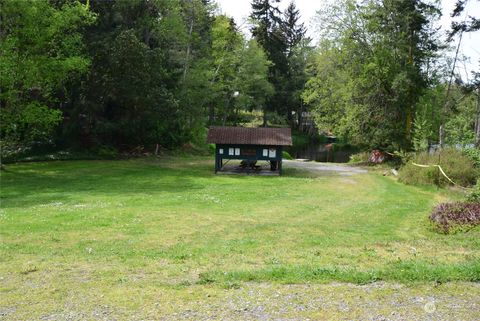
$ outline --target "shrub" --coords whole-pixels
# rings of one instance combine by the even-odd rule
[[[215,155],[215,153],[216,149],[215,144],[208,144],[208,151],[210,155]]]
[[[415,155],[416,154],[412,152],[408,152],[403,150],[398,150],[400,151],[394,151],[392,161],[398,165],[402,166],[410,162]]]
[[[480,149],[476,148],[467,148],[463,150],[463,151],[466,156],[472,160],[477,168],[480,168]]]
[[[294,158],[286,151],[282,151],[282,156],[283,158],[288,160],[292,160]]]
[[[477,183],[467,196],[467,201],[470,202],[476,202],[480,203],[480,179],[476,181],[478,182]]]
[[[441,174],[436,166],[425,168],[413,165],[413,163],[425,165],[440,165],[448,177],[458,184],[464,186],[469,186],[474,184],[479,172],[475,167],[471,159],[464,155],[461,151],[452,148],[441,150],[431,154],[424,152],[418,154],[413,157],[412,162],[408,163],[399,170],[399,181],[412,185],[436,185],[443,186],[451,183]]]
[[[476,202],[472,203],[468,202],[457,202],[455,203],[442,203],[435,207],[429,218],[440,232],[447,233],[465,228],[470,228],[480,224],[480,203]]]
[[[115,148],[108,146],[100,146],[97,150],[97,155],[101,158],[110,159],[114,159],[118,157],[118,152]]]
[[[365,163],[369,161],[370,153],[368,152],[361,152],[359,153],[358,153],[350,155],[350,158],[349,163],[358,163],[360,162]]]

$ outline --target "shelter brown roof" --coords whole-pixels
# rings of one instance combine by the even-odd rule
[[[271,128],[263,127],[257,128],[235,127],[211,127],[208,132],[207,143],[223,144],[262,145],[273,145],[292,146],[291,128]]]

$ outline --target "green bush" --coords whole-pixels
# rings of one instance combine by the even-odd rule
[[[216,148],[215,144],[208,144],[208,150],[209,154],[214,155],[215,155]]]
[[[441,186],[451,184],[440,172],[437,166],[425,168],[413,165],[413,163],[424,165],[440,165],[448,177],[458,184],[464,186],[469,186],[474,184],[478,174],[478,170],[476,169],[472,160],[459,150],[451,148],[443,149],[432,154],[425,152],[419,153],[414,156],[411,161],[401,168],[399,172],[399,181],[412,185],[434,185]]]
[[[115,148],[108,146],[101,146],[97,149],[96,154],[101,158],[110,159],[114,159],[118,157],[118,152]]]
[[[365,163],[369,161],[370,153],[368,152],[359,152],[361,153],[352,154],[350,157],[349,163],[358,163],[360,162]]]
[[[480,168],[480,149],[476,148],[467,148],[463,150],[464,154],[472,160],[477,168]]]
[[[412,159],[415,155],[415,153],[402,150],[398,150],[400,151],[395,151],[393,152],[393,156],[391,162],[399,166],[402,166],[406,164],[410,161],[412,160]]]
[[[467,196],[467,201],[470,202],[476,202],[480,203],[480,179],[479,179],[474,187],[469,193]]]
[[[291,160],[294,158],[286,151],[282,151],[282,155],[283,159]]]

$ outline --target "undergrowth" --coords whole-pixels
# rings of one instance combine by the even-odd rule
[[[464,154],[459,150],[451,148],[447,148],[431,154],[426,152],[419,153],[413,157],[414,158],[399,170],[399,181],[411,185],[432,185],[443,186],[451,184],[448,179],[443,176],[438,167],[434,166],[425,168],[412,164],[427,165],[440,165],[448,177],[456,183],[462,186],[470,186],[474,184],[478,175],[478,170],[471,159]]]

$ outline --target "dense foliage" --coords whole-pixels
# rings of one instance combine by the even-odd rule
[[[85,28],[95,22],[95,16],[86,6],[76,2],[66,2],[61,5],[54,6],[46,0],[32,1],[1,1],[0,62],[0,100],[1,112],[0,116],[2,147],[3,152],[17,147],[22,143],[28,143],[37,140],[50,138],[53,130],[62,120],[62,110],[73,94],[68,88],[71,84],[79,81],[89,68],[92,59],[86,54],[84,39]]]
[[[416,105],[422,92],[428,85],[428,75],[424,68],[434,56],[439,45],[429,24],[439,16],[438,8],[420,1],[368,1],[360,6],[351,0],[345,0],[327,8],[320,13],[322,38],[318,49],[313,68],[314,75],[308,82],[303,98],[312,105],[316,122],[322,128],[326,128],[347,138],[353,143],[371,148],[377,148],[394,150],[410,148]]]
[[[468,146],[480,143],[479,73],[471,83],[463,83],[456,75],[455,62],[443,58],[447,46],[440,39],[436,25],[440,13],[437,2],[422,0],[344,0],[327,2],[317,15],[318,45],[313,47],[293,1],[281,12],[278,0],[251,0],[250,38],[241,32],[232,18],[219,13],[213,0],[23,0],[1,0],[0,59],[0,130],[2,155],[24,151],[26,147],[46,142],[62,147],[96,150],[154,150],[155,146],[175,148],[191,142],[203,142],[206,125],[242,125],[246,113],[263,113],[263,125],[276,124],[304,130],[304,116],[313,117],[316,128],[306,124],[309,133],[316,131],[335,135],[350,144],[369,149],[388,151],[411,150],[424,151],[434,143]],[[454,23],[450,39],[478,30],[478,18]],[[459,1],[452,15],[457,19],[461,18],[467,1]]]
[[[480,202],[471,203],[465,202],[458,202],[454,203],[442,203],[435,207],[429,218],[435,225],[438,230],[444,233],[449,233],[456,230],[474,227],[480,224]]]
[[[138,0],[86,1],[68,0],[62,1],[2,0],[1,56],[1,133],[3,153],[28,146],[33,142],[48,141],[67,147],[100,148],[111,146],[124,150],[135,148],[151,148],[156,144],[169,148],[203,139],[205,126],[211,124],[237,124],[240,111],[267,110],[274,111],[273,117],[287,119],[286,110],[272,108],[272,97],[277,97],[277,105],[292,110],[301,105],[299,91],[304,81],[304,60],[299,58],[304,52],[296,47],[304,38],[305,28],[298,23],[299,14],[294,5],[290,5],[284,15],[268,16],[275,21],[275,34],[278,41],[275,53],[269,51],[260,35],[249,40],[239,31],[233,19],[216,13],[216,4],[207,0],[152,1]],[[283,82],[277,82],[273,70],[279,70],[281,60]],[[278,104],[280,94],[289,104]]]
[[[442,39],[437,25],[440,15],[439,2],[419,0],[371,0],[367,1],[343,0],[327,3],[317,15],[317,28],[321,36],[311,68],[311,76],[307,82],[303,97],[310,107],[317,126],[327,132],[331,132],[367,149],[377,149],[389,151],[407,150],[424,151],[432,144],[469,145],[480,143],[480,103],[478,79],[465,84],[459,74],[457,56],[453,62],[445,53],[450,49]],[[471,17],[471,26],[454,22],[452,37],[463,32],[475,31],[474,24],[479,21]],[[467,1],[461,1],[453,15],[457,17]]]
[[[464,154],[472,160],[476,167],[480,169],[480,149],[476,148],[465,148],[463,151]]]

